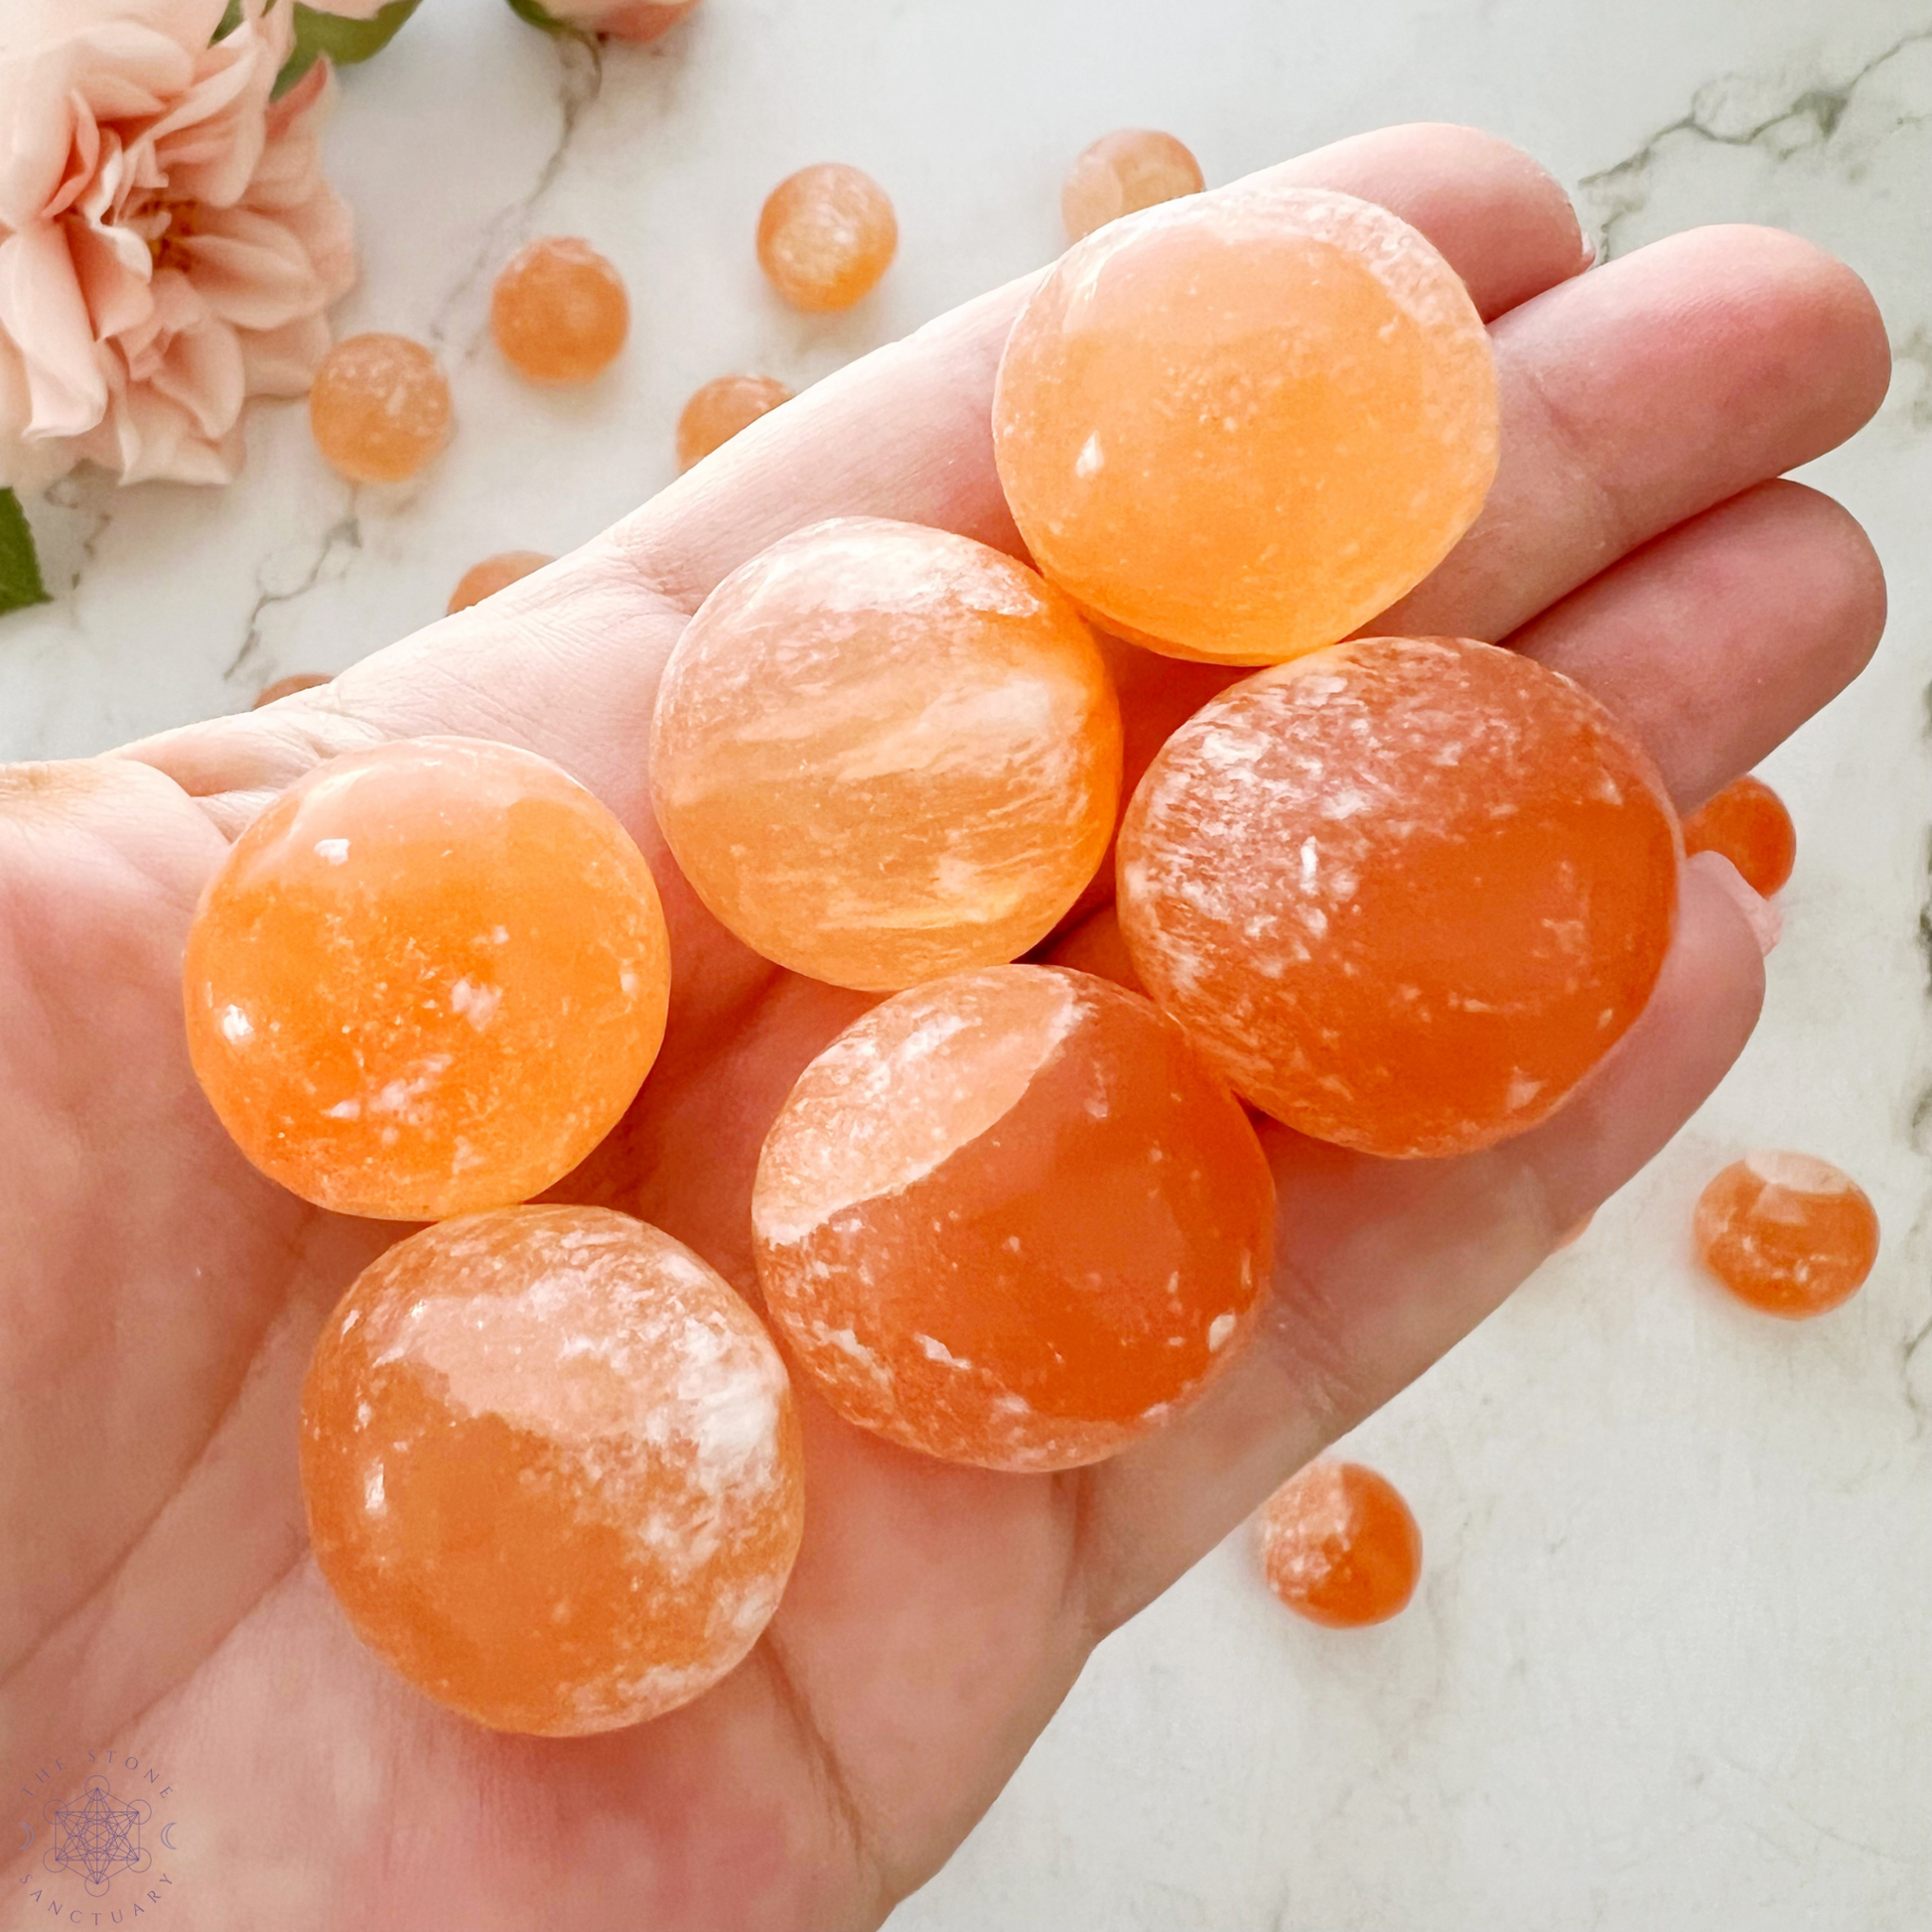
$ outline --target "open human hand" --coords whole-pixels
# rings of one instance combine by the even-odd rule
[[[838,513],[892,515],[1019,548],[991,461],[992,376],[1026,283],[995,292],[815,387],[571,557],[299,696],[88,760],[0,770],[0,1762],[40,1765],[105,1745],[168,1764],[196,1927],[700,1928],[820,1932],[874,1924],[942,1863],[1012,1772],[1099,1640],[1169,1585],[1301,1463],[1402,1387],[1494,1308],[1568,1229],[1658,1150],[1722,1076],[1753,1026],[1760,955],[1724,861],[1689,863],[1673,949],[1647,1013],[1566,1106],[1534,1133],[1451,1163],[1380,1163],[1262,1125],[1281,1198],[1278,1279],[1255,1341],[1182,1419],[1109,1462],[1056,1475],[996,1474],[927,1460],[849,1428],[805,1390],[806,1538],[782,1607],[747,1663],[707,1696],[649,1725],[574,1740],[491,1734],[422,1699],[357,1644],[307,1555],[295,1461],[299,1381],[328,1309],[398,1227],[328,1215],[259,1176],[227,1141],[190,1074],[181,1014],[181,949],[196,898],[232,838],[271,795],[325,758],[393,737],[448,732],[516,742],[560,761],[618,812],[653,865],[672,931],[673,1003],[665,1049],[621,1128],[557,1193],[621,1207],[671,1232],[753,1293],[748,1200],[759,1141],[797,1073],[869,1001],[766,964],[720,928],[686,888],[649,818],[645,750],[656,679],[687,619],[722,575],[789,529]],[[1872,302],[1852,273],[1791,236],[1745,227],[1697,230],[1593,271],[1561,190],[1519,152],[1468,130],[1414,126],[1353,139],[1286,166],[1280,177],[1379,200],[1424,230],[1461,274],[1493,331],[1502,405],[1502,467],[1482,518],[1431,579],[1371,628],[1507,640],[1587,685],[1637,733],[1685,809],[1762,758],[1859,671],[1882,624],[1883,583],[1863,532],[1828,498],[1775,478],[1849,437],[1883,395],[1888,350]],[[1120,648],[1110,652],[1140,759],[1230,674]],[[0,1874],[11,1897],[36,1852]]]

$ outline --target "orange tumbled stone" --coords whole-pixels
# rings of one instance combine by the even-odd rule
[[[1476,515],[1496,468],[1497,408],[1487,334],[1460,280],[1422,235],[1382,207],[1328,191],[1250,186],[1182,199],[1121,218],[1071,248],[1033,294],[1010,335],[999,370],[993,416],[997,468],[1013,514],[1038,568],[1116,633],[1174,655],[1250,664],[1281,661],[1336,641],[1392,603],[1434,569]]]
[[[818,164],[799,171],[777,185],[762,207],[757,237],[758,259],[777,293],[791,306],[811,313],[844,310],[859,302],[881,279],[897,253],[897,229],[892,202],[878,183],[861,170],[842,164]]]
[[[563,1177],[619,1120],[654,1059],[665,1024],[669,969],[666,930],[650,871],[621,824],[590,792],[546,759],[505,745],[446,737],[391,743],[325,762],[284,793],[240,836],[205,892],[186,944],[185,995],[190,1053],[201,1085],[238,1147],[258,1168],[308,1200],[348,1214],[428,1220],[525,1199]]]
[[[300,672],[287,675],[268,684],[257,695],[250,708],[258,709],[300,692],[321,687],[333,681],[331,674],[311,672]]]
[[[1122,215],[1199,192],[1204,186],[1202,173],[1192,153],[1173,135],[1154,130],[1131,128],[1104,135],[1082,152],[1067,175],[1061,191],[1062,215],[1069,238],[1076,241]]]
[[[499,273],[492,292],[489,325],[502,356],[526,379],[549,387],[586,383],[604,370],[621,351],[628,331],[629,307],[624,282],[614,264],[580,237],[551,236],[535,239],[518,251]]]
[[[526,550],[497,553],[472,566],[460,579],[448,603],[446,615],[452,615],[476,605],[554,561],[550,555]]]
[[[1252,1127],[1235,1099],[1153,1005],[1105,981],[1055,968],[1013,965],[965,973],[898,995],[863,1017],[806,1068],[766,1137],[752,1197],[756,1255],[768,1312],[803,1371],[846,1419],[932,1456],[1006,1470],[1053,1470],[1098,1460],[1142,1435],[1198,1393],[1246,1334],[1270,1274],[1274,1208],[1273,1180]]]
[[[673,650],[658,691],[651,738],[651,785],[658,823],[688,881],[713,913],[759,954],[814,978],[865,990],[895,990],[967,967],[1010,961],[1041,939],[1077,897],[1103,857],[1117,810],[1122,756],[1119,710],[1096,642],[1072,607],[1027,567],[985,545],[945,532],[881,519],[845,518],[808,526],[734,571],[707,599]]]
[[[595,29],[599,34],[638,44],[654,42],[695,10],[699,0],[628,0],[628,4],[621,2],[610,6],[596,16]]]
[[[1242,1095],[1299,1132],[1384,1156],[1444,1156],[1477,1149],[1542,1121],[1637,1018],[1656,980],[1674,929],[1679,838],[1666,792],[1648,758],[1596,701],[1568,679],[1508,650],[1457,638],[1364,638],[1250,676],[1207,704],[1158,755],[1133,796],[1118,841],[1119,918],[1139,975]]]
[[[773,378],[752,375],[725,375],[703,385],[690,397],[679,417],[676,433],[676,453],[679,472],[687,471],[754,422],[792,397],[791,389]]]
[[[1824,1161],[1797,1152],[1763,1150],[1725,1168],[1702,1191],[1694,1216],[1694,1239],[1702,1264],[1737,1299],[1766,1313],[1796,1319],[1824,1313],[1846,1302],[1865,1282],[1878,1252],[1879,1228],[1872,1202],[1850,1176]]]
[[[308,398],[312,433],[322,454],[341,474],[357,483],[396,483],[416,475],[439,453],[449,438],[453,413],[448,383],[429,348],[394,334],[372,333],[345,339],[331,349],[319,366]]]
[[[1727,859],[1757,894],[1768,898],[1788,882],[1796,860],[1796,834],[1790,815],[1776,791],[1753,775],[1745,775],[1725,786],[1682,822],[1686,852],[1714,851]]]
[[[607,1730],[657,1717],[705,1692],[745,1657],[775,1610],[801,1537],[802,1481],[799,1432],[783,1362],[753,1311],[713,1269],[659,1230],[602,1207],[509,1208],[444,1221],[393,1246],[357,1279],[325,1325],[303,1386],[299,1464],[316,1562],[362,1641],[422,1692],[492,1728],[560,1736]]]
[[[1392,1618],[1408,1604],[1419,1581],[1423,1554],[1420,1530],[1402,1495],[1381,1474],[1359,1463],[1324,1458],[1310,1464],[1275,1492],[1259,1514],[1262,1565],[1270,1587],[1288,1607],[1312,1622],[1338,1628],[1371,1625]]]

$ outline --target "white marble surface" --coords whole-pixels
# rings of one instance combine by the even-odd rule
[[[364,279],[340,321],[430,337],[451,363],[461,432],[443,463],[405,490],[350,492],[313,455],[299,409],[259,412],[244,480],[225,493],[74,485],[35,512],[58,602],[0,621],[0,756],[69,756],[244,702],[272,676],[340,666],[433,616],[468,563],[504,546],[563,550],[668,480],[674,411],[696,382],[731,366],[761,367],[799,384],[1054,250],[1057,177],[1087,138],[1124,122],[1173,127],[1217,181],[1362,126],[1420,116],[1472,120],[1519,139],[1559,171],[1617,252],[1695,222],[1746,217],[1796,228],[1848,257],[1875,286],[1901,359],[1889,404],[1857,444],[1814,471],[1873,531],[1894,586],[1893,626],[1871,674],[1769,762],[1802,830],[1765,1022],[1739,1066],[1677,1143],[1476,1336],[1360,1433],[1357,1448],[1403,1486],[1424,1522],[1430,1570],[1417,1605],[1381,1631],[1339,1636],[1296,1624],[1265,1595],[1236,1537],[1102,1652],[1001,1801],[946,1870],[894,1918],[896,1932],[1051,1927],[1058,1932],[1461,1932],[1923,1931],[1932,1926],[1932,1362],[1927,1157],[1932,1121],[1926,899],[1932,565],[1932,0],[1644,0],[1611,9],[1571,0],[713,0],[672,45],[573,64],[490,0],[432,0],[383,61],[346,78],[329,166],[362,220]],[[1696,1276],[1685,1249],[1690,1201],[1716,1165],[1766,1140],[1813,1149],[1850,1167],[1877,1199],[1887,1244],[1868,1288],[1840,1314],[1796,1329],[1733,1310]],[[585,232],[618,258],[634,292],[636,330],[621,368],[586,394],[555,397],[517,385],[480,343],[489,269],[527,232]],[[851,317],[813,323],[782,312],[759,286],[749,241],[762,192],[795,165],[831,156],[868,166],[897,197],[904,249],[885,288]]]

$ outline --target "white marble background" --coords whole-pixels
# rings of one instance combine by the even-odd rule
[[[1172,127],[1217,181],[1365,126],[1413,117],[1464,118],[1516,138],[1557,169],[1614,252],[1698,221],[1748,218],[1795,228],[1848,257],[1875,286],[1901,361],[1879,420],[1813,474],[1872,529],[1894,586],[1891,634],[1865,680],[1769,762],[1802,835],[1764,1025],[1736,1070],[1674,1146],[1477,1335],[1360,1433],[1354,1449],[1401,1484],[1425,1527],[1429,1575],[1411,1611],[1376,1632],[1320,1633],[1277,1609],[1236,1537],[1100,1654],[1010,1789],[945,1872],[894,1918],[895,1932],[1925,1932],[1932,1927],[1932,1342],[1928,857],[1932,625],[1932,0],[714,0],[667,46],[573,63],[490,0],[431,0],[385,58],[345,78],[329,167],[360,216],[365,279],[340,320],[431,339],[452,367],[460,433],[440,465],[405,489],[350,491],[315,457],[298,407],[258,413],[245,478],[226,493],[71,484],[35,513],[57,603],[0,621],[0,756],[69,756],[242,703],[282,672],[338,668],[437,614],[462,569],[496,548],[565,549],[670,479],[674,413],[699,380],[741,366],[804,382],[1055,250],[1058,177],[1087,139],[1121,123]],[[1716,1166],[1765,1141],[1817,1151],[1854,1171],[1878,1202],[1886,1246],[1866,1291],[1833,1317],[1794,1328],[1733,1309],[1698,1277],[1686,1252],[1690,1203]],[[619,368],[587,392],[557,397],[516,383],[482,342],[489,272],[522,237],[581,231],[618,259],[634,294],[634,337]],[[870,168],[897,201],[903,251],[883,289],[852,316],[814,322],[784,313],[759,284],[750,242],[762,194],[794,166],[830,157]]]

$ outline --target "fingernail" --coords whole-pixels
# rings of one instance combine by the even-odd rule
[[[1688,863],[1698,868],[1732,900],[1750,928],[1762,955],[1768,957],[1781,938],[1782,921],[1779,911],[1748,885],[1730,862],[1720,854],[1706,851],[1692,856]]]

